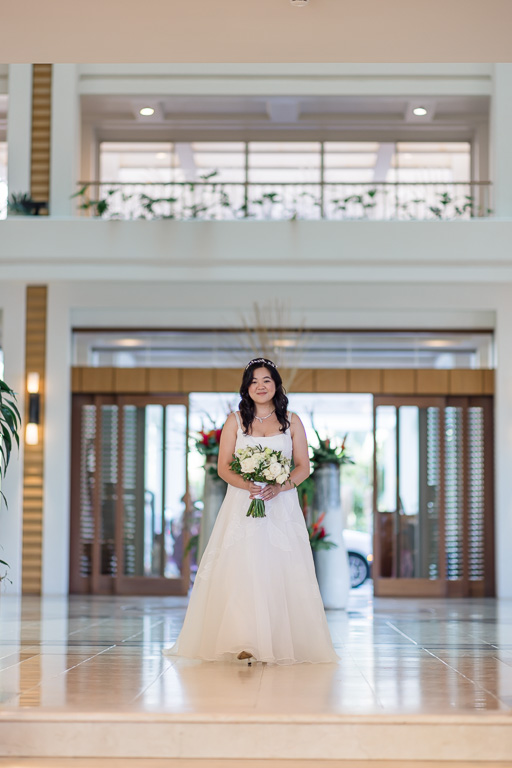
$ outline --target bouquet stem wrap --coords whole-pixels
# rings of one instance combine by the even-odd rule
[[[247,517],[266,517],[265,510],[265,505],[263,499],[256,497],[250,501],[251,503],[246,514]],[[255,481],[255,484],[262,488],[266,487],[269,483]]]

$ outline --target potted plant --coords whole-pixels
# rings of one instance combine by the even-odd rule
[[[347,605],[350,588],[350,573],[348,559],[343,536],[344,522],[340,489],[340,470],[342,465],[354,463],[347,450],[346,444],[347,436],[338,444],[331,438],[321,438],[317,430],[313,425],[319,446],[310,446],[312,463],[314,470],[312,475],[315,485],[313,500],[313,519],[309,527],[310,541],[312,545],[317,577],[324,606],[331,609],[344,609]]]
[[[5,475],[9,463],[14,441],[19,449],[19,432],[21,425],[21,417],[16,404],[16,396],[14,392],[4,381],[0,379],[0,486]],[[4,502],[7,508],[7,500],[3,492],[0,487],[0,503]],[[7,562],[0,558],[0,566],[9,567]],[[6,574],[0,574],[0,581],[7,577]]]
[[[226,484],[218,475],[217,468],[220,440],[222,430],[217,428],[215,423],[210,419],[212,426],[211,430],[206,430],[203,425],[195,441],[195,447],[205,458],[205,479],[203,497],[203,507],[198,540],[196,557],[198,565],[207,545],[226,491]]]
[[[29,193],[22,193],[18,194],[12,193],[8,199],[7,204],[8,216],[26,216],[39,215],[40,211],[47,208],[47,201],[34,201]]]

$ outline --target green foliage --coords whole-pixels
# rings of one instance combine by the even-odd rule
[[[21,427],[21,416],[16,404],[16,394],[4,381],[0,379],[0,482],[5,476],[11,455],[14,442],[19,450],[19,431]],[[3,498],[7,508],[7,500],[3,492],[0,489],[0,504]],[[8,567],[8,563],[0,558],[0,565]],[[10,581],[5,574],[0,579],[0,581],[6,579]]]
[[[9,463],[14,441],[19,449],[19,431],[21,427],[21,416],[16,404],[16,394],[5,382],[0,379],[0,480],[4,477]],[[0,491],[0,500],[3,499],[7,506],[7,501],[2,491]]]
[[[12,193],[8,199],[7,206],[8,214],[15,215],[23,215],[27,216],[38,215],[41,208],[47,208],[47,202],[36,202],[29,193],[22,193],[18,194]]]
[[[349,455],[346,448],[347,433],[344,437],[341,446],[332,446],[330,438],[322,439],[314,425],[313,428],[319,443],[318,447],[309,445],[312,453],[311,459],[314,469],[323,464],[332,463],[340,466],[346,464],[354,464],[353,460]]]

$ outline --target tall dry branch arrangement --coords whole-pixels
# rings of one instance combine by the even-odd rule
[[[273,360],[278,367],[286,390],[290,391],[299,371],[310,336],[304,327],[304,320],[298,327],[292,327],[290,319],[290,308],[281,300],[275,299],[263,304],[254,301],[252,312],[247,314],[242,314],[242,323],[245,333],[239,335],[240,344],[252,357],[263,357]]]

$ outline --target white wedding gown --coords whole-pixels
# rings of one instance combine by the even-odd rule
[[[232,661],[241,650],[250,651],[257,661],[279,664],[290,664],[302,662],[335,662],[339,660],[333,648],[315,572],[307,530],[296,489],[281,492],[273,499],[265,503],[266,518],[246,517],[250,501],[248,491],[229,485],[197,573],[182,630],[175,645],[163,652],[168,655],[211,660]],[[292,440],[289,431],[266,437],[253,437],[243,433],[237,412],[238,429],[235,449],[251,445],[260,445],[281,451],[289,458],[292,454]]]

